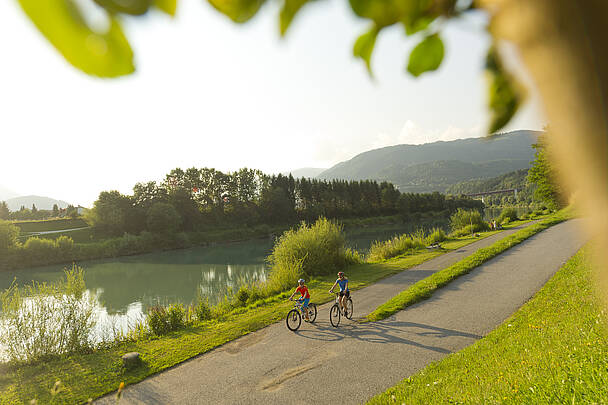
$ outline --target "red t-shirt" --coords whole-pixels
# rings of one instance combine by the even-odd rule
[[[305,286],[299,286],[296,290],[296,292],[298,292],[301,294],[302,298],[310,298],[310,295],[307,286],[303,285]]]

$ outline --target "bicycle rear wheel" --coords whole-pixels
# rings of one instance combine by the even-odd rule
[[[330,312],[330,322],[332,326],[337,327],[339,326],[341,316],[341,312],[339,307],[338,304],[335,304],[331,307]]]
[[[353,313],[353,303],[351,298],[349,297],[347,300],[346,304],[347,314],[346,316],[349,320],[352,319]]]
[[[292,331],[295,331],[300,327],[301,323],[301,317],[300,312],[295,309],[291,309],[293,310],[290,310],[286,318],[286,324],[288,329]]]
[[[316,319],[317,315],[317,309],[316,304],[311,303],[308,307],[309,320],[312,324]]]

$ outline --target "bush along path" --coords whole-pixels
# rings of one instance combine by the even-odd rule
[[[489,260],[538,233],[554,225],[565,221],[570,216],[568,212],[563,211],[551,217],[520,230],[515,233],[488,246],[480,249],[473,254],[450,266],[419,281],[381,305],[367,316],[367,320],[374,321],[384,319],[392,314],[431,296],[433,292]]]
[[[345,403],[360,403],[383,391],[432,362],[473,343],[501,323],[533,295],[569,257],[583,245],[583,238],[577,233],[578,219],[559,224],[533,237],[440,289],[430,298],[379,322],[359,323],[345,321],[336,329],[328,323],[328,305],[319,306],[319,315],[315,324],[306,324],[296,333],[289,332],[281,322],[253,333],[125,389],[123,399],[125,403],[295,403],[304,397],[315,403],[333,403],[338,388]],[[371,286],[354,294],[355,311],[365,311],[361,304],[372,291]],[[112,403],[114,396],[102,398],[99,403]],[[445,260],[450,253],[429,261]],[[348,378],[341,378],[345,370],[349,370]],[[377,298],[386,301],[387,295]]]

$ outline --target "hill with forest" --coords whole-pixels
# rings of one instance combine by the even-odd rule
[[[531,203],[535,187],[533,184],[528,184],[527,179],[528,169],[522,169],[489,179],[480,179],[457,183],[451,186],[446,189],[446,194],[456,195],[469,194],[493,191],[509,189],[518,189],[518,196],[516,201],[509,201],[509,203],[527,204]],[[497,195],[484,198],[486,205],[501,205],[504,197],[510,198],[510,195]]]
[[[451,185],[475,179],[488,179],[521,169],[528,169],[534,158],[534,149],[530,146],[535,143],[541,132],[525,130],[521,130],[497,135],[493,139],[479,138],[470,138],[446,142],[442,141],[420,145],[396,145],[361,153],[348,161],[342,162],[319,174],[317,178],[326,180],[333,179],[358,180],[366,179],[391,182],[397,186],[401,192],[445,192]]]
[[[30,195],[31,196],[23,196],[12,198],[6,200],[7,205],[10,211],[18,211],[22,206],[26,208],[31,209],[34,204],[37,209],[46,210],[51,210],[56,203],[60,209],[65,208],[70,204],[62,200],[58,200],[47,197]]]

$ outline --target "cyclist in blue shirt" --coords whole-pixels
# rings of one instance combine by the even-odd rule
[[[348,279],[345,277],[344,272],[340,271],[338,274],[338,278],[334,284],[329,291],[329,292],[333,294],[333,290],[338,284],[340,288],[339,297],[339,301],[341,306],[343,310],[344,315],[347,316],[346,300],[350,297],[350,292],[348,286]]]

